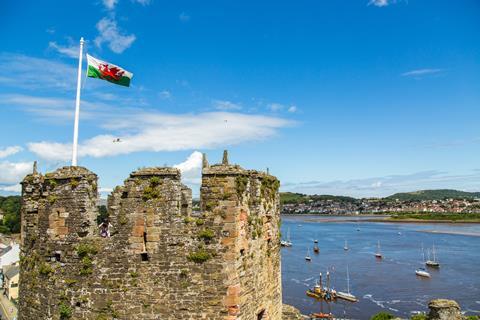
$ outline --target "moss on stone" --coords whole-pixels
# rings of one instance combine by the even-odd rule
[[[74,189],[77,187],[78,187],[79,183],[79,181],[77,179],[73,178],[71,178],[69,183],[73,190]]]
[[[235,180],[236,189],[237,195],[239,198],[243,195],[247,188],[249,180],[248,177],[244,176],[237,176]]]
[[[71,307],[66,304],[63,301],[59,306],[59,311],[60,319],[62,320],[66,319],[70,319],[72,316],[72,312],[73,314]]]
[[[204,229],[198,233],[198,237],[203,240],[210,240],[214,238],[214,232],[212,230],[208,229]]]
[[[187,258],[191,261],[195,262],[196,263],[203,263],[210,259],[211,257],[211,255],[204,249],[198,249],[198,250],[189,254]]]
[[[196,225],[199,226],[204,224],[206,222],[202,219],[199,218],[195,220]]]
[[[57,201],[57,197],[54,195],[49,195],[47,198],[47,200],[51,206],[53,204]]]

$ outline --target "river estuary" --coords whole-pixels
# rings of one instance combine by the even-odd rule
[[[368,319],[377,312],[384,311],[403,317],[409,317],[413,312],[426,311],[428,302],[434,298],[448,298],[456,300],[468,315],[480,315],[480,224],[391,223],[368,222],[363,219],[351,221],[344,217],[294,216],[282,216],[282,237],[286,238],[289,230],[293,247],[282,248],[282,277],[284,302],[299,308],[305,314],[322,311],[331,312],[337,317],[345,317],[351,319]],[[351,291],[360,301],[356,303],[352,303],[340,301],[335,303],[321,303],[304,295],[307,289],[315,285],[320,272],[330,271],[334,290],[347,291],[347,265],[349,269]],[[441,265],[439,269],[428,269],[432,278],[421,278],[415,275],[415,269],[422,266],[422,243],[426,251],[434,245]],[[384,259],[379,260],[374,257],[379,240]],[[320,254],[313,252],[314,238],[319,240]],[[312,259],[311,263],[305,260],[308,248]],[[343,249],[345,240],[348,240],[348,252]]]

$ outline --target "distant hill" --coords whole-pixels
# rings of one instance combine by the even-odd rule
[[[386,198],[390,200],[398,199],[403,201],[407,201],[436,200],[440,200],[449,198],[458,199],[467,199],[480,198],[480,192],[467,192],[455,190],[447,189],[441,189],[437,190],[422,190],[413,192],[399,193],[394,194]]]
[[[383,200],[389,201],[393,201],[397,199],[403,201],[441,200],[449,198],[458,199],[469,199],[480,198],[480,192],[469,192],[447,189],[440,189],[436,190],[423,190],[411,192],[399,193],[383,198]],[[344,196],[322,195],[307,195],[299,193],[285,192],[280,192],[281,204],[292,204],[307,203],[311,201],[322,200],[332,200],[338,202],[349,202],[354,203],[360,201],[359,199]]]
[[[293,204],[306,203],[310,201],[327,200],[333,200],[337,202],[356,202],[359,200],[351,197],[342,196],[324,195],[307,195],[299,193],[281,192],[280,195],[280,199],[282,204]]]

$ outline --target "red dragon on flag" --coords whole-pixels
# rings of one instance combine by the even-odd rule
[[[101,73],[103,78],[116,81],[120,80],[124,73],[124,71],[120,69],[115,66],[111,67],[110,68],[108,64],[100,64],[98,68]]]

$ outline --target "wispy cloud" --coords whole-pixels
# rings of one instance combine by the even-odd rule
[[[219,146],[227,146],[247,142],[264,140],[277,134],[279,129],[292,125],[294,123],[282,118],[248,114],[225,112],[211,112],[195,114],[164,114],[166,113],[148,112],[123,113],[105,120],[103,127],[111,132],[109,133],[95,136],[82,142],[79,146],[79,157],[103,157],[148,151],[152,152],[215,148]],[[28,143],[28,150],[44,159],[51,161],[64,161],[70,158],[71,144],[48,141],[41,141]],[[121,138],[121,143],[113,143],[113,139]],[[224,126],[227,119],[228,127]]]
[[[185,23],[186,22],[190,21],[190,17],[191,19],[190,15],[184,12],[183,12],[179,15],[179,19],[180,21]]]
[[[299,109],[295,106],[293,105],[288,108],[288,112],[292,113],[296,113],[298,110]]]
[[[370,0],[368,4],[369,5],[373,5],[378,7],[382,7],[389,6],[387,5],[397,2],[394,0]]]
[[[57,42],[51,41],[53,42],[49,42],[49,48],[54,50],[61,54],[62,55],[73,58],[78,58],[79,54],[79,45],[76,45],[71,43],[67,46],[63,46],[56,43]]]
[[[223,100],[213,100],[212,103],[215,109],[220,110],[241,110],[242,108],[242,106],[240,104],[229,101]]]
[[[99,47],[101,47],[103,43],[106,43],[111,50],[116,53],[121,53],[132,45],[132,43],[136,40],[136,36],[134,34],[126,35],[118,28],[117,23],[113,18],[104,17],[97,23],[96,27],[99,33],[99,34],[95,39],[95,44]]]
[[[443,69],[431,69],[425,68],[427,69],[419,69],[413,70],[406,72],[402,73],[401,75],[405,77],[419,77],[428,75],[437,74],[443,71]]]
[[[314,181],[295,183],[284,183],[282,189],[286,191],[300,192],[310,194],[325,194],[344,195],[358,197],[374,197],[387,196],[397,192],[406,192],[427,189],[437,189],[444,188],[464,190],[480,190],[480,171],[474,170],[470,173],[456,175],[441,171],[433,170],[401,175],[394,175],[361,179],[330,181]]]
[[[3,86],[8,86],[16,88],[37,89],[60,89],[75,90],[76,72],[75,67],[64,63],[52,60],[32,57],[19,54],[4,53],[0,53],[0,84]],[[39,72],[43,70],[48,70],[48,72]]]
[[[171,92],[167,90],[161,90],[163,91],[159,92],[159,97],[163,100],[167,100],[171,98],[172,96]]]
[[[132,0],[132,1],[142,5],[145,6],[149,5],[151,2],[151,0]]]
[[[5,158],[9,156],[13,155],[23,150],[23,148],[19,146],[10,146],[3,149],[0,149],[0,159]]]
[[[113,10],[118,2],[118,0],[102,0],[103,5],[104,5],[107,10]]]

